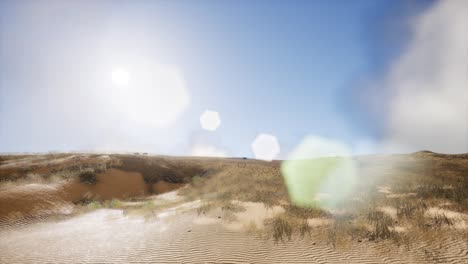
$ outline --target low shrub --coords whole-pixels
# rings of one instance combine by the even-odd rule
[[[95,184],[97,181],[97,175],[94,170],[87,170],[80,172],[80,174],[78,175],[80,182],[88,184]]]

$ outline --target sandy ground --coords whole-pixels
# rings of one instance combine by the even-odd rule
[[[231,212],[228,217],[218,205],[201,213],[197,210],[207,202],[196,198],[183,197],[177,194],[193,188],[182,182],[169,182],[172,178],[160,178],[157,174],[154,181],[148,181],[148,172],[153,172],[155,167],[141,168],[140,172],[110,168],[98,175],[96,184],[88,184],[74,180],[51,182],[31,182],[19,180],[0,186],[0,263],[227,263],[468,263],[468,237],[457,231],[468,229],[468,215],[463,211],[456,211],[453,202],[443,200],[424,209],[423,217],[427,219],[438,217],[452,221],[452,226],[441,228],[445,232],[420,234],[409,246],[404,244],[398,245],[388,240],[373,241],[361,239],[353,239],[335,248],[327,237],[327,232],[334,223],[333,219],[318,216],[305,221],[311,228],[310,236],[303,237],[294,233],[292,239],[276,242],[267,233],[257,232],[267,228],[264,221],[285,213],[287,201],[268,207],[260,202],[242,202],[233,198],[232,204],[240,206],[243,210]],[[88,156],[71,155],[50,159],[31,157],[3,162],[0,166],[3,176],[9,179],[20,177],[10,174],[13,169],[28,167],[33,174],[83,163],[93,164],[108,161],[109,157],[101,156],[92,160]],[[388,200],[388,204],[383,204],[375,209],[395,221],[399,221],[397,210],[391,202],[396,199],[413,199],[416,194],[411,192],[399,192],[386,185],[380,185],[375,189],[377,193]],[[256,161],[246,161],[242,167],[232,167],[240,161],[233,159],[221,160],[202,160],[215,168],[227,168],[226,175],[214,189],[226,187],[225,180],[244,168]],[[120,198],[120,209],[91,209],[85,204],[96,199],[102,202]],[[270,181],[271,167],[259,163],[253,180],[268,176],[266,182]],[[404,234],[409,226],[399,222],[390,229]],[[156,167],[161,172],[173,172],[175,165],[168,163],[169,167]],[[174,158],[181,163],[194,161]],[[157,162],[164,162],[164,158],[158,158]],[[134,167],[138,169],[141,164],[136,163]]]
[[[138,216],[125,216],[121,210],[101,209],[64,220],[50,221],[0,230],[0,247],[3,251],[0,255],[0,263],[468,263],[468,245],[466,241],[454,239],[441,240],[436,243],[414,245],[409,251],[386,242],[372,243],[354,243],[352,247],[335,249],[318,237],[295,238],[290,241],[276,243],[272,240],[236,231],[225,227],[223,221],[198,223],[203,217],[190,210],[173,214],[161,214],[154,218],[149,219]]]

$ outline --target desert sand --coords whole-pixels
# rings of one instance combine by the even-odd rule
[[[468,263],[468,155],[445,155],[428,152],[420,152],[408,155],[353,157],[358,166],[359,183],[352,195],[337,208],[331,209],[319,207],[304,208],[293,205],[280,170],[281,161],[268,162],[246,159],[195,158],[142,155],[55,154],[41,155],[6,155],[0,157],[0,263]]]

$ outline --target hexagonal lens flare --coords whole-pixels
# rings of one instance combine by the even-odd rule
[[[200,117],[200,123],[203,129],[211,131],[215,131],[220,125],[221,124],[221,120],[218,112],[210,110],[206,110]]]
[[[277,157],[280,152],[280,146],[277,139],[274,135],[266,134],[262,134],[264,133],[258,135],[252,143],[251,147],[256,159],[259,159],[267,161],[271,161],[275,158]]]

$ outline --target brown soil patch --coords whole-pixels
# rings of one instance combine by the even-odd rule
[[[119,199],[141,196],[148,194],[147,186],[145,183],[141,174],[137,172],[129,172],[116,169],[110,169],[105,172],[97,175],[97,180],[96,184],[89,184],[73,181],[63,186],[62,191],[65,199],[75,202],[86,199],[96,199],[100,200]]]
[[[29,184],[17,186],[8,189],[0,191],[0,218],[15,219],[26,217],[33,217],[56,212],[62,210],[64,206],[70,206],[74,203],[84,200],[98,199],[100,200],[121,199],[138,196],[142,196],[148,194],[147,186],[145,183],[141,174],[136,172],[128,172],[116,169],[110,169],[105,172],[97,175],[97,183],[92,185],[75,181],[71,181],[56,185],[36,184]]]
[[[136,172],[128,172],[116,169],[109,169],[104,173],[98,174],[97,181],[96,185],[91,185],[90,191],[98,197],[98,198],[106,200],[115,198],[120,199],[131,197],[146,195],[148,193],[143,177],[140,173]]]

